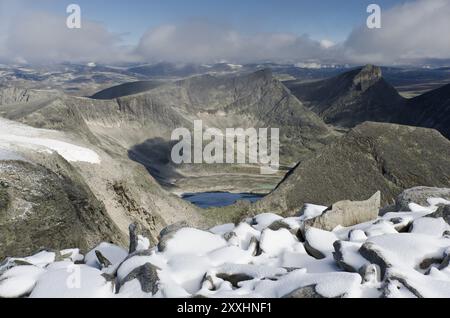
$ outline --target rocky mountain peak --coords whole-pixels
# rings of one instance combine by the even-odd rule
[[[381,79],[382,79],[382,72],[380,67],[372,65],[368,65],[364,66],[356,75],[353,80],[353,84],[357,87],[358,90],[365,91]]]
[[[273,78],[273,73],[271,69],[269,68],[266,68],[259,70],[253,73],[253,76],[257,79],[269,80]]]

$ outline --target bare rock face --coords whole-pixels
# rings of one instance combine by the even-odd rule
[[[398,197],[396,201],[396,207],[397,211],[410,211],[409,206],[410,203],[415,203],[424,206],[429,206],[427,199],[432,198],[442,198],[450,201],[450,188],[444,188],[422,187],[413,187],[415,188],[408,189],[402,192]]]
[[[22,103],[28,103],[40,101],[48,100],[55,97],[59,95],[59,93],[55,91],[51,91],[35,90],[27,89],[12,87],[7,87],[3,88],[0,88],[0,105],[4,105]]]
[[[260,210],[267,210],[287,216],[296,215],[305,203],[319,204],[329,206],[335,202],[346,200],[359,201],[364,200],[380,189],[382,198],[382,206],[391,205],[405,189],[424,185],[444,188],[449,186],[450,174],[450,141],[445,138],[437,131],[423,128],[368,122],[355,128],[339,141],[320,150],[314,155],[308,159],[299,163],[277,187],[274,191],[255,204]]]
[[[397,115],[403,108],[405,104],[405,100],[382,76],[382,72],[379,67],[371,65],[366,66],[354,69],[335,77],[323,80],[305,83],[296,81],[286,83],[287,86],[298,99],[307,107],[319,115],[326,123],[342,127],[351,128],[366,121],[389,122],[394,122]]]
[[[376,219],[380,208],[381,200],[381,193],[377,191],[369,200],[363,201],[351,201],[347,200],[338,202],[332,205],[333,206],[322,214],[322,215],[305,222],[305,227],[313,227],[328,231],[332,231],[336,226],[340,225],[345,227],[354,225]]]
[[[86,251],[99,241],[110,241],[121,243],[125,240],[114,223],[107,214],[104,206],[94,195],[76,172],[67,170],[67,174],[57,174],[42,166],[22,161],[1,161],[0,166],[0,259],[15,255],[22,256],[29,255],[43,248],[59,250],[69,246],[76,246]],[[61,166],[68,165],[61,157],[53,154],[52,159]]]
[[[366,65],[354,78],[353,83],[356,87],[362,91],[366,90],[373,85],[382,78],[382,72],[380,67],[372,65]]]

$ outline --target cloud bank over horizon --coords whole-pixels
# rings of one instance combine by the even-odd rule
[[[426,60],[450,60],[450,0],[418,0],[397,6],[382,12],[382,29],[369,29],[364,25],[356,27],[342,43],[334,43],[328,39],[315,39],[306,34],[297,34],[285,32],[276,32],[246,33],[227,25],[223,25],[207,20],[197,19],[179,23],[159,25],[148,30],[134,47],[124,46],[121,34],[114,33],[101,23],[83,19],[82,29],[69,29],[65,27],[66,16],[47,12],[21,10],[19,5],[15,2],[15,15],[11,14],[10,1],[0,0],[0,61],[19,63],[64,62],[96,62],[103,63],[126,62],[151,62],[208,63],[223,61],[238,63],[246,63],[266,61],[279,62],[307,62],[353,64],[369,63],[386,65],[420,63]]]

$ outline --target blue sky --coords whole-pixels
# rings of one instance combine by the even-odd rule
[[[232,27],[242,32],[252,33],[257,32],[287,32],[297,34],[307,34],[316,39],[328,39],[336,42],[343,41],[354,27],[363,23],[367,17],[366,9],[369,4],[376,3],[386,10],[398,4],[409,2],[405,0],[240,0],[92,0],[74,0],[70,1],[52,0],[32,1],[33,6],[40,10],[48,10],[58,14],[64,13],[67,5],[71,3],[76,3],[80,5],[85,18],[101,22],[111,31],[124,34],[124,39],[128,44],[136,43],[147,29],[160,25],[181,23],[194,19],[205,19]]]

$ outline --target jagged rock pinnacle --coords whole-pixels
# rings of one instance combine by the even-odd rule
[[[355,86],[357,86],[361,91],[365,91],[382,78],[382,72],[380,67],[372,65],[365,65],[355,77],[353,81]]]

